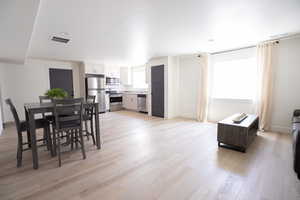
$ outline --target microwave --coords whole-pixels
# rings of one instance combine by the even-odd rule
[[[120,79],[119,78],[107,77],[106,78],[106,84],[109,85],[115,85],[120,84]]]

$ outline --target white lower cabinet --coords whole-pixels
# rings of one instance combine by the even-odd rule
[[[105,94],[105,103],[106,111],[109,111],[110,109],[110,98],[109,94]]]
[[[132,110],[136,110],[138,109],[137,102],[137,95],[135,94],[123,94],[123,106],[125,109]]]

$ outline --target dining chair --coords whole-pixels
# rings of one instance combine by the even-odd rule
[[[77,148],[79,143],[80,144],[83,157],[84,160],[86,157],[84,144],[82,127],[83,107],[83,98],[76,98],[72,99],[53,99],[54,107],[54,112],[55,122],[53,127],[54,129],[53,137],[54,143],[54,147],[58,154],[59,168],[61,165],[61,148],[62,144],[61,142],[62,134],[66,133],[66,135],[69,140],[64,145],[71,144],[71,151],[75,142]]]
[[[46,96],[39,96],[39,99],[40,103],[52,103],[53,101],[54,100],[50,97]],[[42,114],[43,118],[49,120],[50,123],[54,121],[53,113],[49,112],[48,113],[44,113]]]
[[[53,101],[51,97],[45,96],[39,96],[40,103],[51,103]]]
[[[23,151],[30,150],[30,141],[28,140],[27,142],[23,142],[23,133],[28,133],[29,126],[27,121],[22,121],[20,120],[17,112],[15,107],[12,102],[11,99],[6,99],[5,101],[8,105],[9,106],[14,118],[15,124],[17,131],[18,135],[17,154],[17,167],[20,167],[22,164],[22,157]],[[53,153],[52,150],[52,143],[50,135],[49,123],[47,120],[43,119],[36,119],[35,122],[36,129],[40,129],[43,128],[45,137],[42,138],[44,139],[37,139],[36,142],[42,141],[46,140],[47,148],[51,150],[51,154]],[[23,147],[28,144],[28,148]],[[41,145],[39,146],[43,146],[45,145]],[[26,137],[29,138],[31,137]]]
[[[49,112],[47,113],[42,113],[42,118],[48,120],[50,124],[51,126],[54,120],[54,118],[53,113]],[[47,96],[39,96],[39,102],[42,103],[52,103],[52,98]],[[44,136],[45,138],[45,135]]]
[[[85,130],[82,131],[86,133],[86,136],[89,141],[89,136],[91,136],[93,141],[94,146],[96,144],[95,140],[94,131],[93,117],[94,111],[94,105],[96,96],[88,95],[86,98],[86,100],[87,104],[85,109],[84,110],[83,119],[85,127]],[[88,129],[88,120],[90,123],[90,132]]]

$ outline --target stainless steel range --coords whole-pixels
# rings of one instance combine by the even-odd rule
[[[110,93],[109,100],[110,98],[110,111],[115,111],[122,110],[123,108],[122,103],[123,105],[123,99],[122,95],[123,97],[122,93]]]

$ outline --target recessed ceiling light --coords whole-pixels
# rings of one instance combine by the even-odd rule
[[[210,38],[212,39],[208,39],[208,42],[214,42],[214,39]]]

